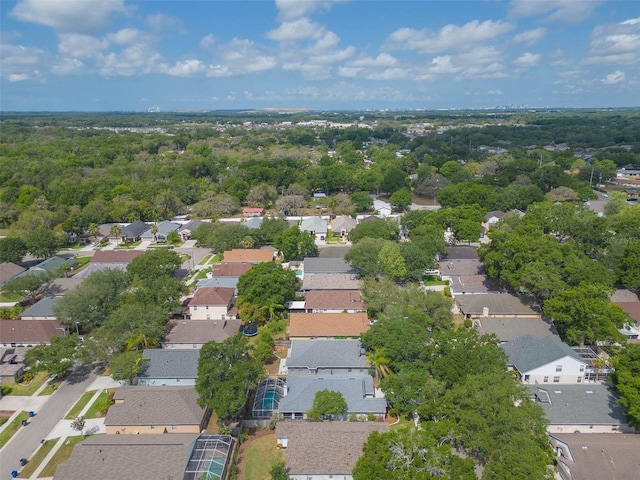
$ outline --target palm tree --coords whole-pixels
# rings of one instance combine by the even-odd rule
[[[90,223],[88,227],[87,232],[90,236],[91,237],[93,237],[93,240],[96,241],[96,237],[99,232],[99,227],[98,225],[94,223]]]
[[[127,340],[125,346],[125,351],[137,350],[152,349],[159,347],[159,341],[155,338],[149,336],[144,333],[140,330],[134,330],[131,334]]]
[[[263,305],[259,310],[263,313],[268,313],[270,323],[272,321],[273,321],[275,315],[277,311],[280,311],[285,309],[284,305],[276,303],[276,302],[271,301],[268,303]]]
[[[116,238],[116,242],[118,242],[121,234],[122,230],[120,226],[116,224],[115,224],[111,226],[110,230],[110,234]]]
[[[155,223],[150,226],[150,230],[154,237],[154,242],[157,242],[157,239],[158,227]]]
[[[374,371],[374,383],[376,387],[379,385],[381,379],[391,374],[391,370],[389,367],[389,359],[384,348],[380,348],[372,351],[368,351],[366,354],[367,358],[367,364],[373,367]]]

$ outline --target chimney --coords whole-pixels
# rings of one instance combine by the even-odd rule
[[[482,315],[480,315],[484,318],[487,318],[489,315],[489,308],[487,307],[483,307],[482,311]]]

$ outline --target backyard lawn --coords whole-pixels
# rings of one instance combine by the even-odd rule
[[[42,471],[39,477],[53,477],[57,466],[67,460],[70,456],[74,446],[86,438],[88,436],[72,436],[67,438],[63,445],[60,448]]]
[[[267,435],[251,440],[246,449],[243,468],[244,476],[244,480],[269,480],[271,477],[269,472],[273,464],[284,460],[284,453],[276,448],[276,443],[275,432]]]

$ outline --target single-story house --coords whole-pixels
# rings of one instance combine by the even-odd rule
[[[640,435],[628,434],[609,435],[596,433],[588,435],[569,433],[556,433],[549,435],[552,446],[556,452],[556,458],[558,474],[562,480],[624,479],[640,479]]]
[[[226,478],[228,466],[233,449],[233,437],[225,435],[171,434],[173,435],[92,435],[74,447],[68,460],[58,465],[53,478],[57,480],[89,480],[93,479],[108,480],[134,479],[139,480],[176,479],[193,480],[204,478],[214,464],[216,473],[210,473],[208,478],[217,480]]]
[[[180,226],[177,231],[183,240],[190,240],[193,233],[203,222],[202,220],[196,219],[192,220],[185,224]]]
[[[140,240],[142,235],[149,229],[149,225],[141,220],[137,220],[121,228],[120,235],[119,239],[123,242],[135,242]]]
[[[89,264],[74,276],[76,278],[88,278],[93,272],[109,269],[116,269],[125,270],[130,262],[134,259],[144,254],[146,252],[142,250],[97,250],[94,254]]]
[[[529,385],[533,400],[543,408],[548,422],[547,429],[548,433],[620,433],[633,432],[633,428],[628,426],[626,422],[624,408],[617,403],[617,398],[613,390],[605,384],[578,384],[574,385]]]
[[[144,241],[157,242],[167,242],[167,237],[172,231],[178,232],[181,226],[179,223],[177,223],[165,220],[156,224],[157,229],[157,233],[154,235],[149,227],[139,238]]]
[[[369,374],[369,367],[365,350],[359,340],[311,340],[293,339],[286,359],[287,375],[344,375],[355,374],[364,375]]]
[[[442,280],[449,280],[455,276],[469,276],[484,275],[484,267],[482,261],[475,259],[447,259],[438,263],[439,272]]]
[[[200,349],[206,342],[213,341],[220,343],[237,333],[240,329],[242,322],[236,319],[228,319],[226,320],[193,320],[171,321],[168,324],[168,332],[161,344],[164,349]]]
[[[235,288],[202,287],[197,289],[193,297],[188,300],[187,305],[188,307],[184,314],[186,319],[197,320],[219,320],[232,319],[236,317],[236,310],[232,311],[235,294]]]
[[[195,385],[197,376],[198,362],[200,351],[183,349],[178,350],[162,349],[145,349],[142,356],[143,360],[142,371],[137,377],[137,385],[144,386],[191,386]]]
[[[306,292],[304,306],[304,310],[308,313],[345,313],[366,312],[366,306],[362,300],[360,292],[356,290],[315,290]]]
[[[476,248],[472,246],[449,246],[446,253],[442,256],[447,260],[480,260]]]
[[[390,203],[377,199],[373,200],[373,209],[377,214],[378,216],[383,217],[387,217],[391,215],[392,211],[392,206]]]
[[[109,408],[105,420],[106,434],[147,434],[170,433],[200,433],[206,428],[210,413],[207,409],[200,407],[197,402],[198,396],[194,386],[167,387],[147,386],[126,386],[116,389],[113,399],[115,403]]]
[[[331,220],[330,225],[332,232],[337,236],[346,237],[352,229],[356,227],[357,221],[353,218],[349,216],[343,215],[335,218]]]
[[[54,256],[45,260],[15,276],[12,278],[18,278],[30,274],[47,273],[53,275],[57,275],[64,270],[69,270],[71,271],[76,267],[77,263],[76,259],[72,256],[70,257]]]
[[[224,276],[239,277],[251,269],[254,263],[242,262],[238,262],[216,264],[212,266],[212,277],[220,276]]]
[[[511,370],[516,371],[520,380],[524,384],[542,384],[546,383],[563,384],[573,384],[582,383],[585,379],[585,374],[588,364],[584,359],[569,346],[556,339],[549,336],[543,337],[536,337],[532,335],[525,335],[501,345],[508,357],[507,367]]]
[[[485,220],[484,224],[486,228],[488,228],[493,225],[495,225],[498,221],[504,217],[505,213],[505,212],[497,210],[495,211],[491,211],[485,214]]]
[[[538,337],[543,337],[547,336],[555,338],[559,341],[559,336],[553,323],[543,318],[516,318],[512,317],[500,318],[485,317],[472,320],[473,327],[477,330],[480,335],[491,334],[495,334],[501,343],[508,342],[524,335],[529,334]]]
[[[282,421],[276,424],[276,440],[279,447],[284,449],[286,459],[285,464],[289,478],[293,480],[323,480],[331,478],[343,480],[353,480],[352,471],[362,453],[363,447],[372,432],[387,433],[390,427],[385,423],[377,422],[304,422]]]
[[[26,269],[12,262],[4,262],[0,264],[0,287],[21,273]]]
[[[287,336],[291,339],[305,339],[348,338],[358,338],[370,328],[370,322],[366,312],[360,312],[356,313],[334,313],[330,314],[320,313],[291,313]]]
[[[263,217],[260,217],[254,216],[245,219],[242,224],[243,225],[247,228],[253,230],[259,229],[261,226],[263,221]]]
[[[23,347],[10,347],[8,348],[0,348],[0,384],[6,385],[15,383],[24,371],[25,366],[24,359],[27,348]]]
[[[373,378],[369,375],[325,375],[321,376],[309,375],[292,375],[287,377],[287,385],[284,396],[279,400],[278,411],[285,419],[301,419],[306,418],[306,412],[312,408],[316,393],[325,390],[340,392],[343,396],[347,404],[347,411],[343,419],[351,414],[360,417],[366,417],[372,414],[379,419],[385,418],[387,405],[385,397],[376,397],[376,391],[373,385]]]
[[[342,258],[304,257],[304,275],[319,274],[336,274],[355,273],[355,272],[352,266]]]
[[[339,273],[335,274],[326,274],[304,275],[302,285],[302,291],[323,290],[360,290],[360,279],[354,274]]]
[[[83,282],[84,278],[79,278],[75,275],[72,277],[59,277],[52,281],[50,285],[49,290],[56,295],[63,295],[69,291],[73,290]]]
[[[55,296],[48,296],[41,299],[25,310],[20,315],[20,320],[56,320],[57,318],[53,308],[55,304],[61,297]]]
[[[57,336],[62,336],[66,334],[66,328],[55,320],[0,320],[0,347],[7,347],[33,346],[41,344],[49,344],[52,337]]]
[[[299,227],[301,231],[311,233],[309,234],[315,235],[318,239],[322,240],[326,237],[328,229],[327,222],[319,216],[313,216],[302,219]]]
[[[264,210],[264,208],[256,207],[243,207],[242,209],[242,213],[244,217],[257,217],[263,214]]]
[[[490,293],[486,294],[474,294],[458,295],[455,300],[464,318],[470,318],[470,319],[491,317],[496,318],[504,318],[508,317],[523,318],[541,318],[542,314],[538,308],[535,309],[528,305],[520,298],[511,294],[505,293]]]
[[[224,263],[249,263],[253,264],[273,261],[275,252],[273,250],[251,249],[235,249],[224,252]]]
[[[448,277],[450,290],[453,297],[466,294],[477,294],[498,293],[499,291],[498,287],[491,282],[485,275],[452,275]]]

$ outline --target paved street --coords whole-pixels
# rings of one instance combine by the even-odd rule
[[[96,377],[96,373],[83,369],[69,377],[62,385],[36,412],[36,416],[30,419],[30,424],[20,429],[9,442],[0,452],[0,480],[11,480],[11,470],[20,470],[19,458],[29,458],[39,445],[41,440],[46,438],[49,433],[79,399]]]

